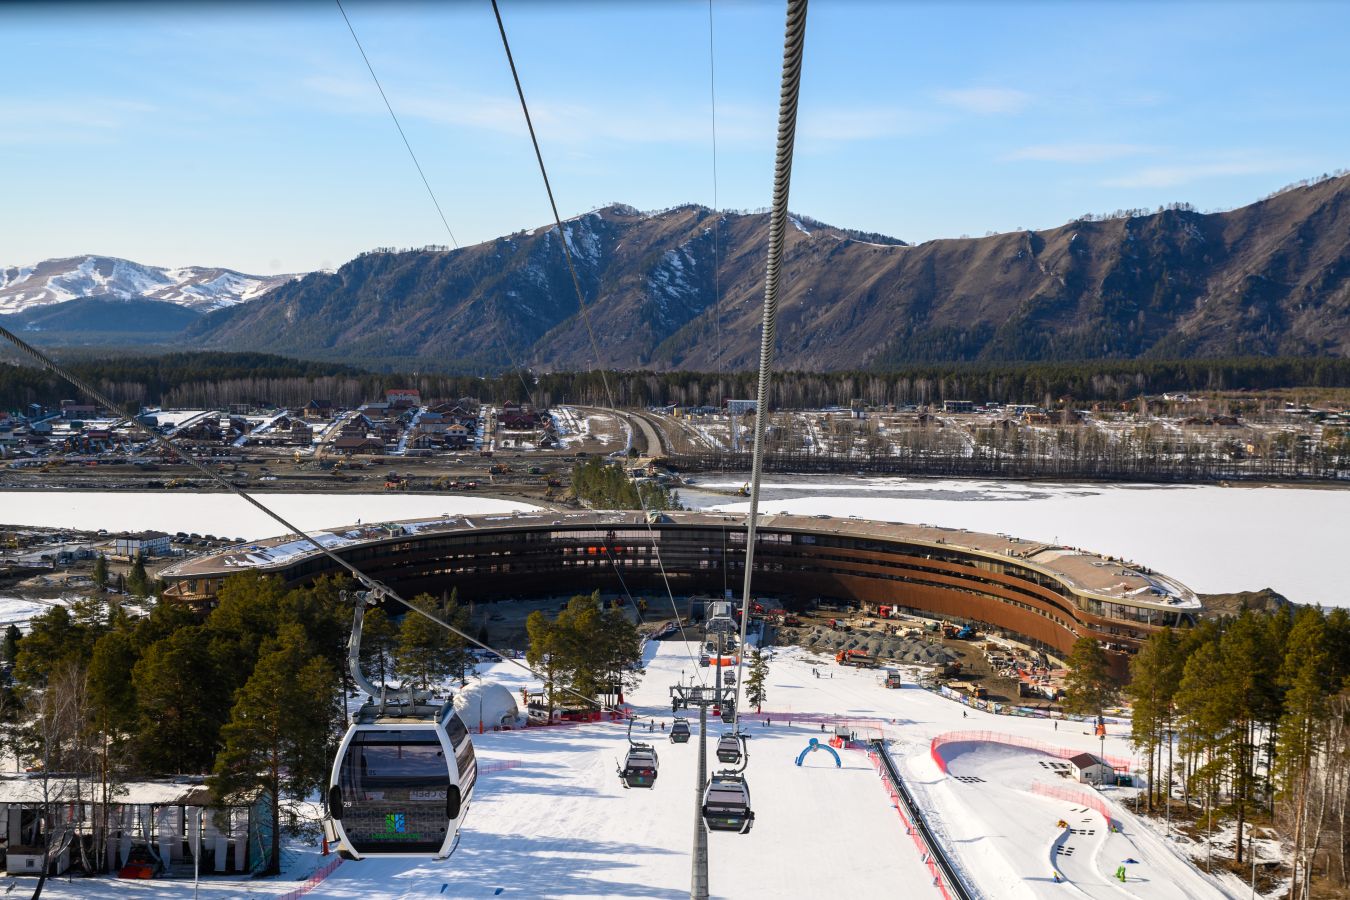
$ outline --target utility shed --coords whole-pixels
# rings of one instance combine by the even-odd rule
[[[1099,785],[1106,784],[1113,784],[1115,780],[1115,771],[1109,764],[1092,754],[1084,752],[1071,757],[1069,761],[1075,768],[1079,783]]]

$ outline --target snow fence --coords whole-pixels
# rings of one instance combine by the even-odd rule
[[[318,869],[299,887],[285,894],[277,896],[275,900],[298,900],[315,889],[335,871],[343,862],[342,857],[336,857]]]
[[[988,731],[956,731],[938,735],[931,742],[930,755],[942,773],[947,774],[947,761],[940,750],[943,745],[958,743],[992,743],[1032,750],[1062,759],[1069,759],[1087,751],[1060,747],[1043,742],[1010,734]],[[1124,757],[1104,756],[1092,753],[1118,771],[1129,772],[1134,769],[1133,761]]]

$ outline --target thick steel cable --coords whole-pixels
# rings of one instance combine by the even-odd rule
[[[775,344],[782,257],[788,220],[788,203],[804,45],[808,0],[788,0],[773,192],[766,271],[752,465],[749,515],[747,521],[745,563],[733,731],[739,732],[740,696],[744,682],[742,678],[752,582],[769,383]]]
[[[476,647],[497,654],[501,659],[546,682],[547,678],[532,668],[405,599],[391,588],[365,573],[244,490],[177,447],[166,437],[153,430],[98,390],[1,325],[0,336],[15,346],[20,352],[66,381],[101,406],[114,412],[124,420],[130,422],[163,449],[182,459],[210,479],[249,503],[293,534],[313,545],[315,549],[347,571],[361,584],[376,595],[376,599],[388,598],[440,625]],[[572,693],[590,705],[596,701],[578,691],[562,685],[562,691]],[[600,704],[603,709],[615,708]]]
[[[720,298],[719,243],[720,218],[718,183],[715,72],[715,54],[713,0],[708,0],[709,62],[709,85],[711,132],[713,205],[713,268],[715,351],[718,365],[719,382],[724,373],[723,350],[721,328]]]
[[[596,366],[611,410],[618,416],[618,407],[605,371],[601,364],[602,357],[567,238],[554,196],[541,149],[524,94],[522,84],[505,29],[497,0],[491,0],[502,43],[512,76],[538,166],[554,218],[562,251],[577,298],[580,314],[586,329]],[[661,556],[657,540],[644,499],[641,485],[636,485],[636,493],[660,573],[677,623],[688,654],[701,684],[704,680],[694,657],[688,650],[688,641]]]

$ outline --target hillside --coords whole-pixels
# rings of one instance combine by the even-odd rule
[[[1075,222],[1054,229],[907,245],[803,220],[788,232],[777,360],[783,368],[823,370],[937,360],[1018,360],[1251,355],[1346,355],[1350,350],[1350,176],[1293,189],[1231,212],[1209,214],[1174,209],[1137,217]],[[246,348],[306,356],[411,357],[458,369],[522,363],[549,370],[587,368],[595,364],[554,228],[541,228],[455,251],[376,252],[363,255],[332,273],[315,273],[277,288],[257,303],[211,313],[186,332],[199,345],[216,349]],[[721,303],[714,307],[714,213],[693,205],[649,215],[617,205],[565,222],[605,366],[700,369],[751,368],[756,360],[767,214],[722,214],[718,220],[716,254]]]
[[[0,319],[0,323],[36,344],[133,346],[171,341],[203,315],[193,309],[165,301],[134,299],[85,298],[40,306]]]

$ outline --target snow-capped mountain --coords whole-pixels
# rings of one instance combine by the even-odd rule
[[[257,276],[217,267],[196,267],[170,268],[151,266],[113,257],[84,256],[48,260],[29,266],[0,268],[0,316],[79,298],[104,298],[120,300],[142,298],[170,302],[201,312],[232,306],[252,299],[277,286],[293,280],[297,275]]]

